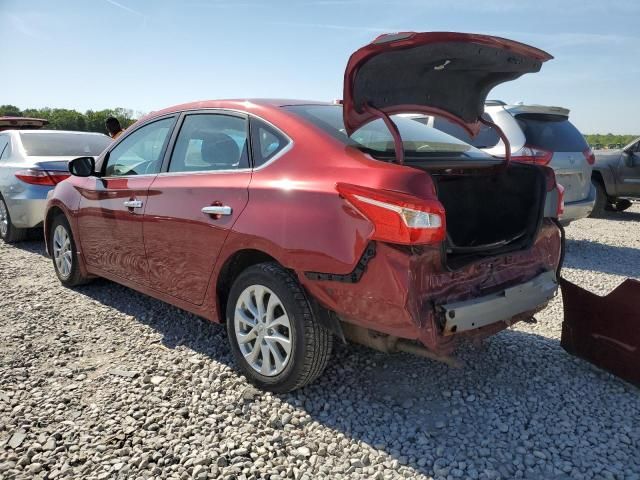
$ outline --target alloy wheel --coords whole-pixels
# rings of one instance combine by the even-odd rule
[[[56,267],[60,275],[65,279],[70,276],[72,268],[72,253],[70,236],[66,228],[62,225],[58,225],[55,230],[52,243],[53,247],[53,255]]]
[[[249,365],[257,372],[264,376],[275,376],[283,372],[290,360],[293,335],[288,315],[281,301],[273,291],[263,285],[251,285],[244,290],[237,300],[234,315],[235,335],[240,351]]]
[[[7,235],[9,227],[9,217],[7,208],[4,200],[0,199],[0,234],[3,238]]]

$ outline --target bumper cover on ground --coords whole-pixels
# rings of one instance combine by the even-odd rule
[[[560,281],[564,306],[564,318],[562,329],[561,345],[566,351],[610,372],[615,375],[640,387],[640,281],[627,279],[609,294],[602,297],[581,288],[561,277]]]

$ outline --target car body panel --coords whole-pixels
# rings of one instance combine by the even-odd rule
[[[74,182],[81,197],[77,219],[79,238],[84,254],[85,262],[89,268],[95,267],[144,285],[149,284],[149,270],[143,237],[143,226],[144,212],[147,202],[149,188],[155,177],[154,175],[143,176],[138,177],[84,178],[79,182]],[[132,200],[142,201],[142,208],[129,208],[123,203]]]
[[[524,74],[539,71],[543,62],[553,58],[548,53],[527,45],[502,38],[483,35],[451,32],[431,32],[425,33],[404,32],[396,34],[382,35],[352,54],[345,69],[343,98],[344,106],[344,121],[346,132],[350,134],[378,116],[366,106],[374,107],[388,114],[409,112],[445,115],[474,133],[478,131],[485,100],[491,89],[497,85],[515,79]]]
[[[4,152],[0,161],[0,193],[3,197],[10,213],[12,224],[18,228],[32,228],[42,224],[46,205],[47,194],[52,190],[53,186],[30,184],[22,181],[15,176],[16,172],[32,168],[41,169],[51,172],[58,172],[68,174],[67,163],[75,156],[29,156],[23,147],[18,130],[7,130],[0,133],[0,145],[3,145],[2,139],[8,140],[10,148]],[[52,132],[47,130],[34,130],[32,134]],[[70,133],[62,131],[56,131],[56,133]]]
[[[202,304],[213,268],[231,229],[244,210],[249,198],[248,189],[251,178],[251,171],[221,173],[215,172],[192,174],[162,174],[157,176],[151,186],[144,215],[144,239],[150,276],[150,285],[154,288],[195,304]],[[202,208],[211,205],[222,205],[231,207],[231,215],[223,215],[218,218],[202,213]]]
[[[635,385],[640,387],[640,318],[638,304],[640,297],[640,282],[634,279],[627,279],[605,296],[600,296],[583,289],[563,278],[561,279],[564,314],[564,320],[562,326],[561,345],[566,351],[614,374]]]
[[[436,305],[473,298],[481,291],[488,294],[510,285],[527,282],[544,271],[555,271],[559,263],[561,245],[559,229],[546,220],[531,249],[476,262],[460,270],[450,271],[443,265],[441,247],[421,247],[420,252],[376,242],[377,252],[370,261],[362,278],[355,283],[311,279],[306,273],[319,272],[347,275],[356,268],[372,240],[373,225],[337,193],[336,181],[404,192],[424,198],[436,198],[435,185],[426,171],[376,160],[356,149],[345,145],[298,116],[279,107],[293,102],[284,101],[234,100],[192,103],[163,110],[140,120],[138,127],[163,115],[203,109],[241,111],[275,125],[291,139],[292,146],[277,160],[248,174],[217,174],[183,175],[182,186],[177,176],[162,173],[136,187],[148,194],[143,222],[136,216],[118,209],[130,184],[122,184],[120,192],[113,192],[115,205],[106,211],[88,203],[85,182],[102,182],[102,179],[72,177],[55,191],[49,207],[59,207],[74,220],[70,222],[80,238],[79,259],[88,274],[106,277],[211,320],[223,321],[224,306],[218,292],[226,267],[243,251],[259,251],[294,272],[308,293],[321,305],[334,311],[341,319],[404,338],[415,339],[436,350],[448,352],[457,341],[443,338],[438,334]],[[105,218],[112,217],[112,233],[120,228],[115,222],[123,219],[135,233],[131,239],[137,242],[141,231],[149,262],[142,262],[140,249],[135,256],[113,255],[98,265],[85,259],[99,257],[106,250],[104,241],[88,246],[82,239],[84,232],[77,224],[84,221],[84,206],[90,206],[93,221],[100,223],[99,228],[107,228]],[[231,218],[225,242],[208,237],[216,222],[199,216],[205,201],[217,201],[215,189],[223,183],[230,187],[229,203],[240,190],[245,191],[249,175],[248,202],[235,221]],[[190,272],[181,265],[187,258],[210,265],[220,242],[222,244],[205,287],[201,283],[193,296],[177,297],[178,285],[190,289]],[[161,251],[173,251],[176,256],[171,265],[162,265],[167,273],[163,280],[144,282],[126,274],[125,265],[133,265],[139,278],[163,262]],[[485,335],[506,327],[506,323],[500,322],[463,336],[474,334]],[[189,177],[194,185],[179,200],[178,187],[187,187]],[[205,279],[203,267],[193,278]],[[182,272],[172,278],[168,273],[171,268]],[[203,255],[208,241],[214,247]],[[104,155],[96,161],[101,166]]]
[[[623,149],[617,150],[598,150],[595,152],[596,162],[594,166],[594,175],[599,175],[608,195],[612,197],[617,197],[640,198],[640,165],[631,165],[629,157],[633,155],[640,156],[640,139],[636,139]]]
[[[0,131],[19,129],[23,130],[32,129],[39,129],[48,124],[49,122],[48,120],[39,118],[23,117],[0,116]]]
[[[366,273],[357,284],[327,281],[313,281],[302,277],[303,286],[322,304],[350,323],[402,338],[416,339],[433,351],[447,353],[455,344],[450,337],[439,335],[439,312],[436,306],[466,300],[499,291],[508,285],[518,285],[529,281],[545,271],[556,271],[562,246],[557,228],[546,219],[531,249],[493,257],[470,264],[456,271],[450,271],[443,267],[438,247],[425,247],[419,254],[384,244],[378,243],[376,254],[368,263]],[[491,328],[475,331],[479,335],[495,332],[499,325],[494,324]],[[473,335],[473,331],[455,336]],[[508,324],[500,324],[500,329],[507,328]]]

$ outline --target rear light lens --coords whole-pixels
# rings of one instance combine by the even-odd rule
[[[54,171],[48,171],[37,169],[27,169],[18,171],[14,174],[17,178],[26,183],[34,185],[53,186],[70,177],[69,173]]]
[[[583,151],[583,155],[584,155],[589,165],[594,165],[595,163],[595,155],[590,147],[589,147]]]
[[[528,145],[524,145],[520,150],[511,154],[511,161],[526,163],[531,163],[539,165],[546,165],[552,160],[553,152]]]
[[[348,184],[338,183],[336,187],[339,193],[347,200],[361,213],[373,223],[375,229],[373,239],[386,242],[400,244],[435,244],[443,241],[446,237],[445,210],[441,203],[434,199],[423,199],[402,193],[385,190],[379,190]]]

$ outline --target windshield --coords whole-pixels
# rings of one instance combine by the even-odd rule
[[[98,156],[111,143],[111,139],[105,135],[89,133],[69,133],[37,132],[21,133],[20,133],[22,144],[28,156]]]
[[[394,142],[391,134],[382,119],[375,120],[355,131],[351,137],[347,136],[344,125],[341,105],[295,105],[282,107],[311,122],[336,139],[347,145],[361,149],[375,156],[389,157],[394,155]],[[491,156],[452,136],[406,117],[393,114],[392,119],[398,128],[402,139],[407,160],[414,158],[437,157],[449,156],[476,158],[493,158]]]

